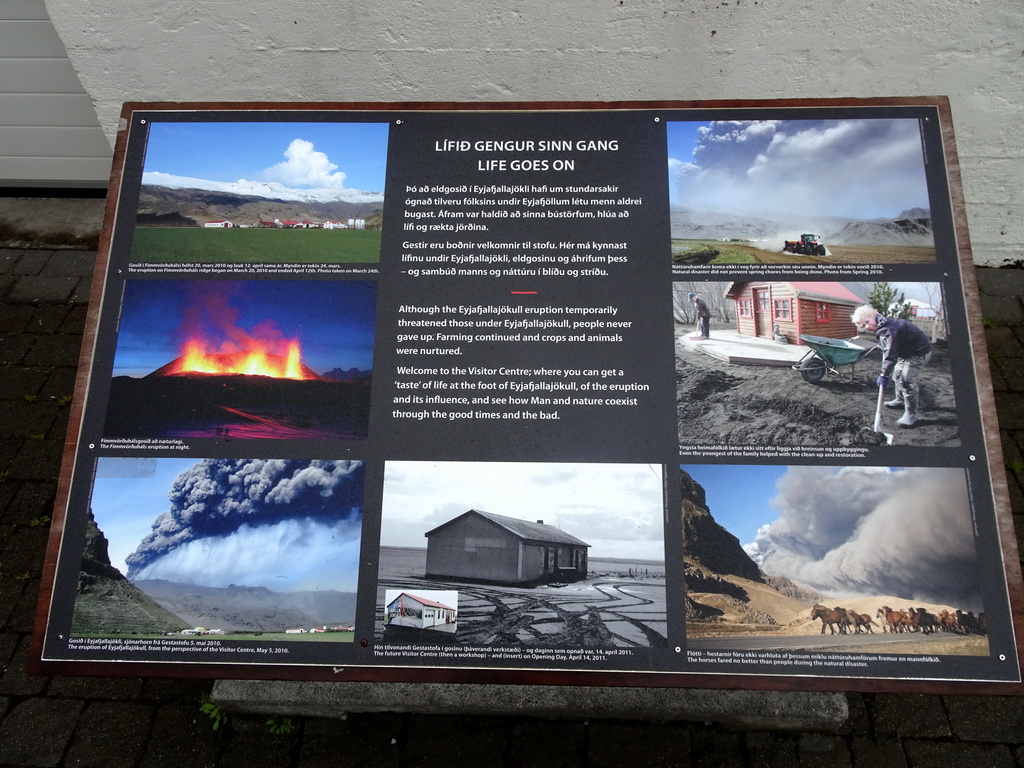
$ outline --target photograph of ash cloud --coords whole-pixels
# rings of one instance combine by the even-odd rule
[[[364,487],[364,465],[360,461],[260,459],[100,458],[97,463],[83,558],[77,587],[72,634],[90,637],[181,634],[225,636],[236,639],[304,639],[308,635],[335,642],[351,642],[354,618]]]
[[[824,264],[933,263],[936,256],[920,122],[914,119],[734,120],[666,123],[671,214],[672,260],[677,269],[698,265],[761,264]]]
[[[662,465],[516,462],[458,462],[390,461],[385,464],[376,635],[379,641],[396,642],[409,637],[409,628],[390,621],[395,597],[403,593],[422,602],[424,594],[435,594],[433,612],[457,610],[457,621],[448,622],[447,631],[429,631],[430,643],[551,648],[664,648],[667,642]],[[446,596],[457,594],[457,604]]]
[[[965,472],[958,468],[819,466],[687,465],[680,468],[688,647],[741,650],[782,649],[940,655],[987,655],[989,651],[981,578]]]
[[[364,281],[165,280],[128,280],[125,285],[104,435],[109,438],[344,439],[366,438],[372,375],[377,283]]]

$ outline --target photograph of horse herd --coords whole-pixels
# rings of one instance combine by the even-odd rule
[[[885,605],[878,608],[874,616],[838,606],[831,608],[816,603],[810,611],[810,618],[821,622],[820,634],[824,635],[827,629],[831,635],[849,635],[874,634],[876,629],[885,634],[908,634],[919,633],[923,636],[941,633],[963,636],[976,636],[980,639],[987,634],[985,614],[981,612],[977,616],[971,611],[941,609],[936,613],[921,607],[913,607],[897,610]],[[973,645],[983,645],[987,647],[987,642]]]
[[[741,651],[803,651],[814,653],[897,654],[901,656],[989,656],[992,652],[986,609],[986,584],[975,540],[970,498],[965,473],[957,468],[847,466],[843,467],[742,465],[743,483],[735,483],[736,465],[686,465],[680,469],[684,524],[689,539],[686,559],[688,644],[693,649]]]

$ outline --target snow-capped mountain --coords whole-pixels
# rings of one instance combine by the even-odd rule
[[[318,203],[333,202],[367,203],[382,202],[384,198],[383,192],[371,192],[342,187],[328,187],[313,189],[292,188],[277,182],[263,182],[242,179],[234,182],[227,182],[178,176],[160,172],[145,172],[141,183],[148,185],[152,185],[178,189],[197,189],[234,194],[256,196],[270,199]]]

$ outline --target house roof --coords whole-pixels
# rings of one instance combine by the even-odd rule
[[[475,515],[483,518],[499,526],[521,540],[533,542],[567,544],[590,547],[587,543],[551,525],[519,519],[472,509],[425,533],[427,537],[470,515]]]
[[[389,603],[389,606],[392,605],[404,595],[410,599],[425,606],[430,607],[441,608],[447,610],[455,610],[455,609],[445,604],[417,596],[407,592],[404,592],[399,594],[396,598]]]
[[[791,286],[797,297],[843,304],[856,305],[864,304],[863,300],[839,282],[817,281],[801,281],[799,282],[785,282],[781,284]],[[725,293],[726,297],[735,297],[748,282],[733,282],[728,284]]]

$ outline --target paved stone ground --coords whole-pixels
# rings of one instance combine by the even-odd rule
[[[82,251],[0,250],[0,674],[0,766],[101,766],[105,768],[313,766],[435,765],[447,768],[494,766],[751,766],[879,766],[1024,766],[1024,698],[920,695],[848,695],[851,716],[838,734],[738,732],[717,724],[555,720],[386,714],[352,715],[345,720],[294,718],[292,733],[273,735],[262,717],[232,716],[217,732],[199,709],[199,699],[211,689],[211,682],[156,679],[47,678],[27,676],[25,663],[82,331],[94,254]],[[1015,519],[1024,514],[1024,306],[1024,271],[978,269],[987,331]]]

